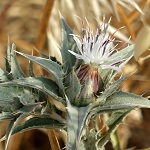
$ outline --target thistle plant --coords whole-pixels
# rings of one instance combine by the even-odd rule
[[[131,75],[122,76],[116,80],[114,79],[118,72],[122,72],[122,67],[132,58],[133,54],[134,45],[128,45],[123,50],[124,44],[119,47],[115,44],[114,34],[110,35],[106,32],[109,26],[110,20],[106,23],[99,24],[96,32],[94,33],[88,24],[87,30],[84,26],[86,21],[82,20],[81,36],[76,36],[61,16],[62,30],[62,43],[61,48],[62,64],[50,58],[45,57],[45,55],[40,53],[42,57],[38,57],[26,54],[16,51],[15,44],[8,43],[6,59],[6,71],[0,70],[0,120],[11,119],[5,138],[6,142],[5,150],[6,149],[11,135],[38,128],[51,128],[64,130],[67,134],[67,141],[66,146],[67,150],[94,150],[105,149],[106,144],[117,128],[123,121],[130,111],[136,108],[150,108],[150,103],[147,99],[140,96],[118,90],[120,86]],[[29,77],[26,77],[19,66],[16,56],[16,53],[21,55],[30,60],[29,65]],[[48,78],[43,76],[39,77],[35,77],[33,70],[33,62],[39,65],[49,73],[53,78]],[[64,112],[51,102],[51,98],[63,104],[65,108]],[[101,128],[96,118],[104,114],[109,114],[106,121],[101,120]],[[66,117],[61,116],[62,112],[66,114]],[[24,122],[21,121],[26,118]]]

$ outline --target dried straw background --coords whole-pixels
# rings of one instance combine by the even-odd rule
[[[57,58],[61,61],[59,49],[61,42],[61,28],[59,16],[59,10],[71,28],[74,29],[75,33],[80,34],[80,29],[81,25],[79,20],[74,15],[80,16],[82,18],[86,17],[93,29],[97,27],[96,20],[97,19],[101,20],[104,13],[107,21],[112,16],[111,26],[108,32],[113,33],[115,29],[125,25],[125,28],[119,31],[116,35],[116,39],[127,40],[130,35],[131,35],[130,43],[136,43],[135,55],[135,59],[133,58],[124,68],[124,74],[126,74],[137,70],[135,74],[122,86],[123,90],[138,94],[144,94],[143,96],[145,97],[150,95],[150,58],[146,58],[149,56],[149,51],[147,51],[150,46],[150,0],[91,0],[30,0],[26,1],[22,0],[0,0],[0,67],[4,68],[4,61],[8,34],[12,42],[14,42],[17,46],[17,50],[22,52],[31,54],[33,49],[36,48],[47,54],[58,57]],[[150,110],[143,109],[145,110],[136,110],[126,119],[127,125],[122,125],[119,129],[119,137],[120,135],[122,149],[129,147],[136,147],[134,149],[150,147]],[[47,135],[45,130],[34,130],[12,137],[9,146],[9,150],[49,150],[51,149],[56,150],[61,148],[58,143],[58,139],[62,148],[63,146],[63,140],[65,140],[64,136],[59,131],[49,130],[49,137]],[[28,61],[18,55],[19,62],[25,73],[27,72]],[[0,136],[4,135],[6,128],[7,122],[0,122]],[[44,73],[38,66],[35,66],[35,71],[37,75]],[[4,141],[0,145],[0,150],[4,150]],[[36,50],[33,55],[37,55]],[[48,137],[51,141],[49,145]],[[138,59],[142,55],[142,58]],[[143,10],[144,16],[142,13]]]

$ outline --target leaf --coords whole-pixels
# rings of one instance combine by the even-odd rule
[[[10,60],[11,72],[12,74],[14,79],[22,78],[26,77],[25,76],[20,67],[19,66],[18,62],[16,58],[16,52],[15,54],[16,47],[14,43],[12,44],[11,53]]]
[[[61,53],[64,66],[64,72],[68,71],[67,72],[67,73],[71,72],[73,66],[75,65],[76,61],[76,57],[70,53],[69,53],[68,49],[69,50],[76,52],[78,51],[78,50],[77,46],[74,40],[72,35],[70,35],[74,33],[73,32],[70,28],[65,21],[61,15],[62,31],[62,40]]]
[[[53,81],[50,79],[42,77],[36,78],[32,77],[28,77],[28,78],[21,79],[10,81],[12,82],[6,82],[1,84],[1,86],[17,86],[30,87],[41,91],[48,95],[53,97],[54,99],[59,100],[59,101],[64,103],[64,102],[63,98],[59,96],[59,88],[57,84]]]
[[[131,46],[128,46],[122,50],[121,50],[117,53],[113,55],[114,57],[119,58],[121,56],[122,59],[125,59],[125,61],[119,65],[121,67],[125,65],[133,56],[134,45],[129,45]]]
[[[114,94],[107,98],[106,102],[104,106],[104,107],[106,106],[108,107],[109,105],[110,109],[116,108],[121,109],[129,109],[137,107],[142,108],[150,108],[150,102],[149,100],[144,98],[141,96],[135,95],[133,94],[120,91],[119,92],[115,92]]]
[[[75,72],[74,71],[73,69],[70,79],[70,87],[68,87],[68,89],[66,91],[67,96],[72,104],[74,104],[76,99],[78,98],[81,90],[81,85],[79,80]]]
[[[30,77],[35,77],[33,70],[33,62],[31,61],[29,61],[29,68],[28,69]]]
[[[105,104],[104,103],[109,96],[111,96],[115,91],[116,93],[116,91],[122,83],[126,80],[127,80],[127,77],[128,79],[130,75],[127,75],[127,76],[120,78],[113,83],[106,89],[105,90],[97,99],[95,103],[93,104],[95,107],[96,103],[99,103],[98,105],[102,104],[100,103]]]
[[[35,103],[31,103],[26,105],[15,111],[16,114],[22,114],[31,112],[35,112],[35,109],[39,106],[45,102],[37,102]]]
[[[50,129],[48,128],[53,129],[54,127],[54,129],[58,128],[62,128],[66,125],[64,124],[59,122],[53,119],[49,118],[44,118],[46,117],[42,118],[38,117],[34,117],[28,120],[24,123],[19,125],[13,130],[12,135],[15,134],[24,132],[30,130],[39,128]]]
[[[128,114],[131,110],[131,109],[127,110],[126,110],[113,113],[108,119],[106,123],[109,129],[106,134],[107,135],[105,135],[101,138],[99,139],[101,140],[98,140],[96,145],[98,149],[104,147],[107,142],[109,141],[110,137],[115,131],[122,122],[123,120]]]
[[[122,50],[119,51],[112,55],[112,56],[114,59],[112,62],[112,63],[122,61],[120,60],[125,60],[121,63],[119,63],[114,66],[117,66],[121,68],[132,58],[133,54],[134,45],[129,45],[131,46],[128,46]],[[104,83],[104,85],[107,85],[115,76],[118,72],[118,71],[113,70],[112,72],[112,69],[103,69],[99,68],[99,73]],[[108,65],[110,63],[109,61]],[[107,66],[107,63],[106,64]]]
[[[28,55],[20,52],[16,52],[19,54],[38,64],[43,68],[49,72],[51,74],[52,74],[55,79],[57,84],[59,85],[60,89],[64,90],[64,87],[62,82],[63,78],[63,73],[62,66],[53,61],[49,59],[39,57]]]
[[[88,119],[89,118],[95,115],[96,114],[111,113],[115,111],[127,109],[133,109],[137,107],[140,108],[150,108],[150,101],[140,96],[129,93],[124,92],[120,91],[119,92],[115,92],[114,94],[107,98],[105,103],[102,105],[96,105],[88,115]]]
[[[0,121],[7,120],[8,119],[12,119],[15,115],[13,113],[7,112],[1,112],[0,115]]]
[[[103,88],[106,88],[106,86],[112,79],[113,74],[114,70],[106,69],[102,69],[98,68],[99,74],[103,82],[105,87]]]
[[[9,74],[11,70],[10,62],[11,60],[10,59],[11,49],[9,35],[8,37],[7,50],[5,61],[6,70]]]
[[[18,118],[11,121],[8,127],[6,134],[6,139],[5,150],[7,150],[9,140],[13,130],[18,123],[22,120],[28,116],[30,115],[28,114],[21,114]]]
[[[0,85],[0,112],[2,111],[6,112],[10,112],[11,114],[11,112],[16,110],[17,109],[21,108],[22,106],[22,104],[21,104],[19,99],[18,96],[20,93],[20,91],[15,88],[11,87],[1,87]]]
[[[119,51],[112,55],[113,59],[114,58],[116,59],[112,61],[112,63],[115,62],[122,60],[126,59],[125,60],[124,62],[120,64],[118,63],[119,64],[115,66],[120,66],[121,67],[127,63],[131,58],[133,55],[133,53],[134,45],[129,45],[131,46],[128,46],[122,50]],[[111,57],[110,58],[111,60]],[[107,66],[107,63],[106,64]]]
[[[6,72],[4,72],[0,67],[0,82],[5,82],[9,81],[9,78]]]
[[[5,150],[7,149],[8,143],[11,135],[14,129],[19,123],[19,122],[27,117],[32,113],[30,112],[34,112],[36,107],[42,104],[42,102],[37,102],[39,103],[35,103],[29,104],[23,107],[16,111],[16,113],[19,113],[17,114],[21,113],[18,117],[12,120],[9,125],[6,133],[6,143]]]

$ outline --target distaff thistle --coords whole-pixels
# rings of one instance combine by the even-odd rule
[[[41,128],[58,128],[67,132],[68,140],[66,144],[67,150],[98,150],[102,148],[104,149],[105,144],[109,141],[110,137],[129,112],[137,107],[146,108],[150,108],[150,101],[140,96],[121,91],[117,91],[119,87],[130,75],[122,77],[115,81],[114,80],[115,75],[120,71],[122,66],[132,57],[134,46],[132,45],[121,50],[117,51],[116,46],[113,46],[114,38],[112,38],[115,33],[112,35],[108,35],[107,31],[110,21],[106,24],[99,25],[95,35],[88,25],[87,31],[82,25],[82,36],[80,40],[69,27],[61,16],[62,28],[62,44],[61,46],[62,64],[58,63],[52,59],[46,57],[42,54],[43,57],[39,57],[28,55],[20,52],[16,52],[32,61],[30,62],[29,73],[30,77],[26,77],[23,73],[17,61],[15,45],[8,43],[6,62],[6,71],[0,70],[0,120],[10,119],[11,121],[8,127],[8,130],[6,134],[6,150],[11,135],[32,129]],[[32,62],[35,62],[53,76],[53,80],[45,77],[36,77],[33,72]],[[99,126],[96,121],[95,117],[108,112],[110,115],[104,124],[105,130],[102,135],[99,128]],[[59,107],[55,106],[49,97],[51,97],[63,104],[66,109],[60,110]],[[88,126],[91,120],[95,123],[92,127]],[[24,118],[28,119],[24,122],[21,122]],[[66,118],[62,117],[65,112]]]
[[[116,58],[115,52],[116,54],[118,50],[116,44],[114,47],[115,38],[113,38],[113,37],[116,32],[115,31],[113,35],[109,35],[107,31],[108,28],[111,20],[111,17],[106,25],[104,17],[102,25],[98,24],[98,27],[96,31],[95,36],[89,25],[86,19],[85,19],[88,25],[88,29],[84,28],[84,21],[80,18],[82,22],[82,32],[81,37],[73,34],[72,35],[77,45],[79,52],[80,53],[76,53],[70,50],[67,50],[78,59],[79,59],[83,60],[83,64],[81,65],[77,71],[77,75],[79,79],[82,86],[82,90],[79,99],[83,100],[88,98],[91,102],[95,100],[95,96],[100,94],[101,91],[102,93],[103,87],[103,83],[99,70],[106,69],[111,69],[120,72],[121,68],[117,65],[122,63],[126,60],[119,57]]]

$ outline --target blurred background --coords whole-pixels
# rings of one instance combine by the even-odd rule
[[[75,16],[78,16],[84,19],[86,17],[92,29],[95,30],[97,26],[97,20],[102,21],[104,14],[107,22],[111,16],[112,18],[109,29],[108,28],[110,35],[119,28],[125,25],[125,28],[121,29],[115,34],[115,38],[119,40],[126,41],[130,44],[135,43],[134,57],[123,69],[123,75],[134,72],[136,72],[120,87],[125,91],[141,95],[144,97],[150,97],[150,51],[149,53],[150,45],[150,0],[76,0],[4,0],[0,0],[0,67],[4,69],[5,57],[8,35],[11,41],[17,45],[17,51],[20,51],[24,53],[32,54],[32,50],[34,55],[38,56],[37,52],[34,50],[35,48],[50,56],[54,56],[61,62],[60,50],[61,44],[61,28],[59,11],[66,21],[76,34],[81,35],[81,21]],[[132,148],[135,149],[142,149],[150,147],[150,110],[146,109],[137,109],[132,111],[125,121],[126,124],[121,125],[118,130],[120,140],[122,149]],[[47,135],[46,130],[41,129],[39,130],[34,130],[13,136],[10,141],[8,150],[49,150],[53,149],[52,143],[59,143],[60,147],[64,147],[65,138],[59,130],[51,131],[54,136],[51,140]],[[28,61],[19,55],[18,58],[19,62],[23,70],[27,75]],[[0,137],[4,137],[8,122],[4,121],[0,123]],[[35,74],[38,75],[42,74],[42,70],[37,66],[35,66]],[[0,143],[0,150],[4,150],[4,141]],[[130,40],[127,39],[131,36]]]

